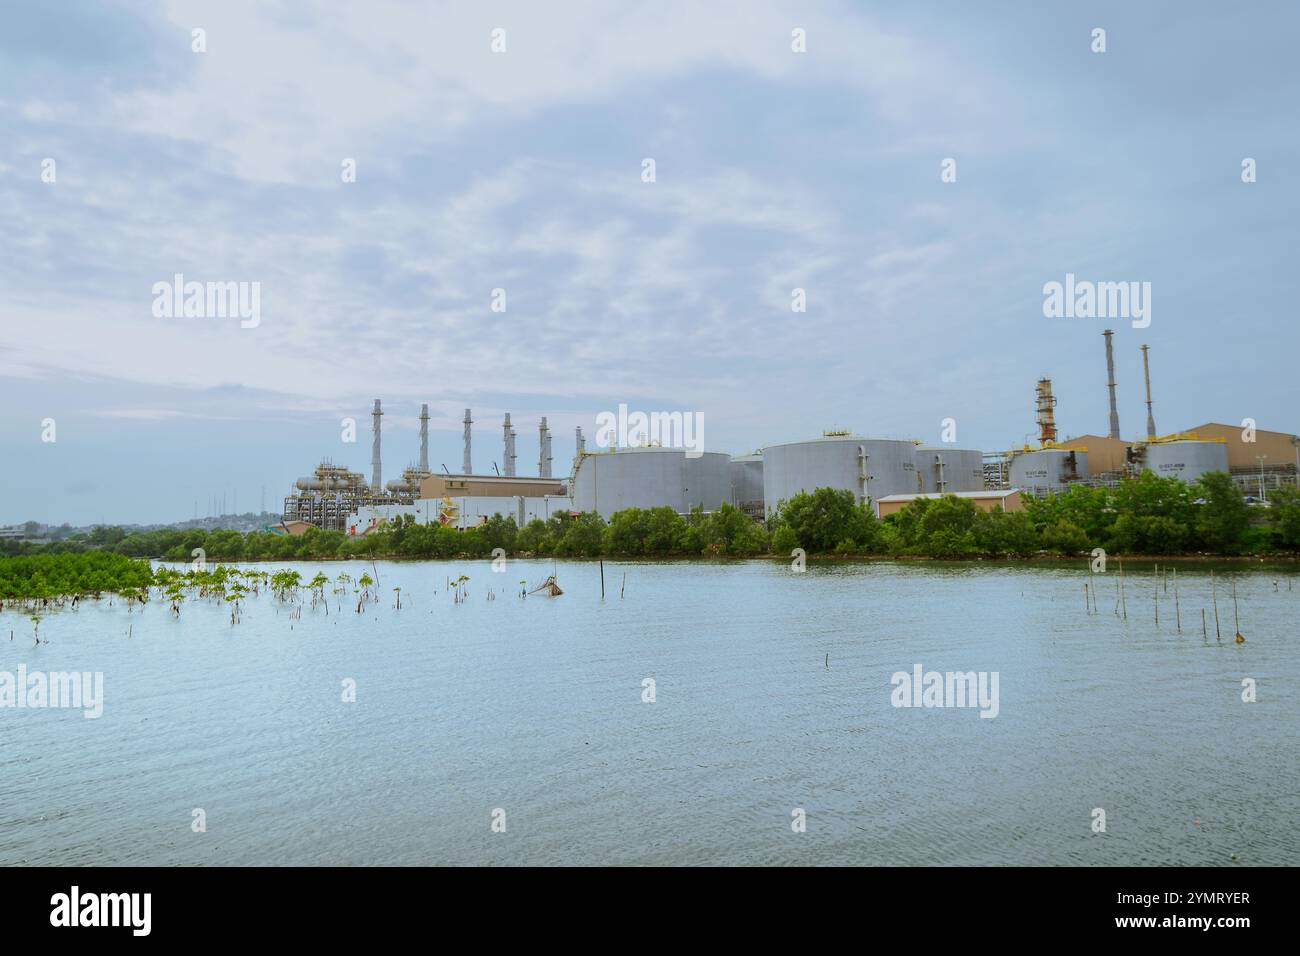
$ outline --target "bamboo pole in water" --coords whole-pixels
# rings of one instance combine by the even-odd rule
[[[605,596],[605,587],[603,569],[603,558],[600,561],[600,572],[601,594],[603,600]]]
[[[1120,573],[1119,579],[1121,603],[1123,618],[1126,622],[1127,618],[1126,597],[1126,590],[1124,586],[1124,577],[1122,560],[1121,558],[1119,563]]]
[[[1235,575],[1232,580],[1232,592],[1234,611],[1234,617],[1235,639],[1239,643],[1245,642],[1240,630],[1235,581]]]
[[[1155,623],[1158,628],[1159,622],[1159,597],[1160,591],[1159,586],[1159,582],[1157,581],[1153,590]]]
[[[1203,635],[1203,639],[1208,640],[1208,637],[1206,625],[1206,615],[1205,610],[1203,607],[1201,613],[1202,619]]]
[[[1176,620],[1176,626],[1179,633],[1181,633],[1181,622],[1180,605],[1177,574],[1176,567],[1174,570],[1174,590],[1175,598]]]
[[[1214,570],[1211,571],[1212,591],[1212,598],[1216,628],[1216,641],[1221,640],[1220,623],[1217,608],[1217,585]]]

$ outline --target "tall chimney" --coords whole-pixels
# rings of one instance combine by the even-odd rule
[[[466,407],[463,421],[464,429],[463,433],[464,443],[463,474],[468,475],[472,474],[471,444],[472,440],[471,429],[472,421],[471,410]]]
[[[379,398],[375,399],[372,413],[373,423],[372,462],[372,489],[375,494],[380,494],[382,490],[381,441],[381,417],[383,413],[381,409],[381,402]]]
[[[1054,409],[1056,405],[1056,400],[1052,393],[1052,384],[1050,379],[1044,377],[1038,381],[1036,392],[1036,403],[1037,415],[1036,420],[1040,430],[1040,444],[1045,445],[1056,442],[1057,430],[1054,420]]]
[[[511,478],[516,475],[515,431],[512,426],[510,413],[505,413],[503,426],[504,436],[504,475]]]
[[[1143,344],[1141,348],[1143,356],[1147,412],[1147,432],[1148,438],[1153,438],[1157,437],[1155,425],[1153,417],[1149,368],[1149,345]]]
[[[1108,373],[1109,402],[1110,406],[1109,437],[1116,439],[1120,438],[1119,420],[1117,411],[1116,390],[1112,340],[1113,330],[1107,329],[1103,334],[1105,338]]]
[[[580,425],[575,428],[575,442],[574,471],[576,471],[579,462],[585,454],[585,439]]]
[[[540,477],[551,477],[551,450],[550,435],[546,417],[542,416],[539,427],[539,460],[538,473]]]
[[[420,471],[427,473],[429,472],[428,460],[428,425],[429,417],[427,404],[423,404],[420,416],[420,450],[418,466]]]

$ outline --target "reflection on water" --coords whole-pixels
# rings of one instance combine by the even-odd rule
[[[596,564],[556,563],[562,598],[518,597],[520,579],[539,585],[554,564],[512,560],[500,574],[487,562],[378,563],[381,599],[356,615],[354,598],[300,614],[265,593],[248,601],[235,628],[223,603],[187,601],[178,621],[160,600],[132,613],[105,601],[45,617],[36,647],[26,615],[0,614],[0,669],[103,671],[104,717],[87,721],[78,711],[0,709],[0,863],[75,864],[1294,864],[1300,861],[1300,767],[1296,748],[1300,585],[1271,570],[1219,572],[1222,643],[1215,640],[1208,574],[1192,565],[1178,571],[1182,635],[1175,630],[1174,588],[1158,590],[1150,568],[1126,567],[1127,623],[1115,614],[1116,573],[1098,577],[1097,614],[1085,612],[1083,569],[974,565],[813,563],[800,575],[783,563],[605,563],[605,601]],[[977,709],[892,708],[892,673],[924,670],[999,673],[999,716],[982,720]],[[302,565],[303,577],[362,572],[361,564]],[[1235,577],[1245,644],[1235,645],[1229,578]],[[446,581],[468,574],[466,603],[454,604]],[[1242,678],[1257,680],[1258,703],[1242,703]],[[1107,833],[1091,832],[1093,808],[1106,810]],[[205,811],[207,833],[191,832],[194,809]],[[807,812],[807,832],[791,830],[794,809]],[[491,830],[495,809],[505,810],[505,833]],[[342,702],[346,679],[355,680],[356,703]],[[642,702],[652,677],[655,702]]]

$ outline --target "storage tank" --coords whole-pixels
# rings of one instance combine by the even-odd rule
[[[1160,477],[1176,477],[1188,483],[1194,482],[1203,474],[1214,471],[1229,472],[1227,443],[1197,440],[1176,440],[1145,445],[1143,468],[1150,470]]]
[[[763,479],[765,508],[770,513],[801,491],[811,492],[821,487],[850,490],[859,503],[893,494],[918,493],[918,478],[915,461],[916,447],[914,442],[863,438],[846,435],[831,435],[820,439],[769,446],[763,449]]]
[[[615,512],[629,508],[648,508],[668,506],[683,515],[698,506],[709,512],[731,499],[730,457],[724,453],[706,452],[694,458],[687,457],[685,449],[649,447],[621,449],[587,454],[578,461],[572,488],[574,510],[585,512],[595,511],[607,519]]]
[[[1088,476],[1087,452],[1075,449],[1045,448],[1016,454],[1011,461],[1009,479],[1010,487],[1038,496],[1051,492],[1059,492],[1065,489],[1068,481]]]
[[[945,447],[917,447],[916,452],[916,462],[923,493],[937,493],[976,492],[984,490],[983,455],[980,450],[960,449]]]
[[[732,492],[731,501],[736,507],[763,515],[764,506],[763,461],[761,453],[751,455],[732,457],[730,465]]]

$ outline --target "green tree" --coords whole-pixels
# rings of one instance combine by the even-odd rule
[[[1251,513],[1241,492],[1233,482],[1229,474],[1224,472],[1212,472],[1202,475],[1195,485],[1204,503],[1197,508],[1195,527],[1202,544],[1206,549],[1216,553],[1229,554],[1240,553],[1243,538],[1250,523]]]
[[[567,522],[564,532],[556,548],[558,554],[586,557],[595,557],[602,553],[606,523],[600,515],[594,512],[587,512]]]
[[[1040,549],[1040,537],[1027,512],[1006,512],[995,510],[979,512],[973,527],[976,545],[981,553],[991,556],[1021,556],[1033,554]]]
[[[1293,487],[1283,487],[1270,492],[1268,513],[1270,525],[1276,546],[1291,551],[1300,551],[1300,489]]]
[[[880,542],[879,523],[868,505],[856,503],[853,493],[846,489],[823,488],[816,488],[812,493],[800,492],[782,504],[774,520],[777,525],[784,524],[791,528],[800,546],[811,552],[831,552],[846,538],[861,551],[876,550]]]
[[[1077,525],[1067,520],[1060,519],[1042,529],[1040,536],[1041,545],[1046,550],[1065,555],[1073,555],[1089,550],[1090,543],[1087,533]]]

